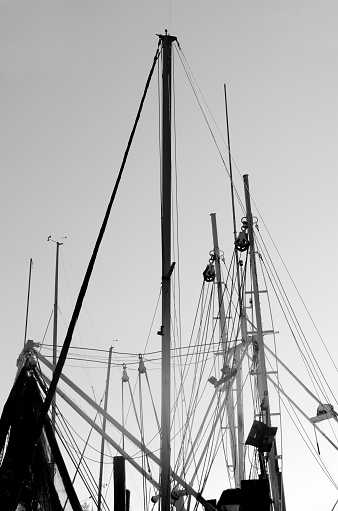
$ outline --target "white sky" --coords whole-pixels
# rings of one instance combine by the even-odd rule
[[[0,0],[1,117],[0,194],[2,246],[0,260],[0,293],[2,360],[0,375],[0,404],[2,408],[14,380],[16,359],[23,344],[29,259],[34,261],[28,337],[41,341],[53,306],[55,244],[47,243],[47,237],[68,236],[62,251],[64,269],[60,269],[60,306],[66,325],[75,299],[116,177],[157,44],[156,34],[168,29],[177,38],[214,117],[224,133],[224,110],[223,83],[227,84],[232,152],[240,173],[249,173],[252,196],[330,351],[337,356],[336,332],[333,323],[337,308],[336,220],[338,99],[338,4],[332,0],[237,1],[125,2],[74,0]],[[153,240],[152,232],[159,228],[157,104],[157,86],[155,77],[113,214],[85,304],[90,320],[81,324],[76,343],[108,350],[111,339],[118,339],[119,351],[143,351],[160,285],[159,240]],[[178,166],[183,187],[181,213],[183,222],[181,252],[189,271],[182,273],[182,285],[187,286],[188,274],[196,277],[189,291],[195,305],[202,271],[212,248],[209,213],[216,212],[220,217],[220,243],[225,252],[232,242],[228,185],[215,152],[209,157],[212,141],[195,110],[194,99],[180,73],[176,83]],[[305,490],[289,481],[285,491],[293,496],[286,509],[331,510],[338,495],[316,479],[317,488],[304,506]],[[295,465],[302,472],[312,472],[295,450]],[[195,135],[196,118],[201,125]],[[60,338],[66,329],[60,324]],[[240,179],[235,176],[241,193]],[[206,137],[206,149],[201,148]]]

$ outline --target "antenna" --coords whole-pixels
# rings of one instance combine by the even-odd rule
[[[29,306],[30,294],[31,276],[33,265],[33,261],[31,257],[30,259],[29,273],[28,286],[27,298],[26,315],[25,322],[24,341],[24,346],[25,346],[27,338],[27,330],[28,320]]]

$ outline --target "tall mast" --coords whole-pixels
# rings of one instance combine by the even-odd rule
[[[170,511],[171,494],[170,477],[170,384],[171,324],[171,285],[170,280],[173,267],[171,261],[171,78],[172,56],[172,43],[177,39],[166,33],[160,36],[162,47],[162,163],[162,202],[161,206],[162,260],[162,326],[161,330],[162,340],[162,389],[161,430],[161,474],[160,478],[161,494],[161,511]]]
[[[252,215],[248,175],[243,175],[244,183],[246,206],[246,217],[249,237],[250,249],[250,259],[252,278],[254,305],[255,309],[256,329],[256,338],[258,345],[258,355],[257,378],[258,384],[259,400],[263,422],[270,427],[271,423],[269,400],[265,354],[262,323],[260,304],[256,262],[253,223],[253,219]],[[273,503],[273,509],[276,511],[280,509],[281,496],[280,495],[279,484],[276,469],[276,453],[275,446],[273,445],[268,457],[269,465],[269,472]]]

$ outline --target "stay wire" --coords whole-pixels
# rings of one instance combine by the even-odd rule
[[[278,289],[283,288],[279,295],[285,304],[290,315],[290,319],[293,323],[308,357],[307,358],[301,349],[294,333],[293,334],[294,339],[301,354],[305,365],[307,368],[309,377],[311,381],[316,382],[316,386],[314,383],[314,388],[320,389],[326,400],[329,401],[328,395],[320,379],[319,372],[321,376],[336,403],[338,403],[335,396],[322,371],[318,363],[308,342],[290,302],[289,301],[283,287],[278,278],[278,274],[267,271],[268,267],[265,258],[261,260],[264,265],[271,284],[274,290],[277,300],[280,301],[275,287],[272,282],[273,275],[277,276],[275,280]],[[281,307],[285,318],[289,325],[290,331],[293,332],[286,316],[284,308]],[[266,248],[263,241],[262,241],[265,249]],[[320,398],[317,392],[318,400]]]
[[[191,436],[192,431],[191,430],[192,417],[194,412],[194,408],[192,407],[193,399],[193,389],[191,392],[190,402],[188,406],[187,406],[185,398],[184,399],[186,410],[186,416],[184,428],[182,432],[181,448],[176,460],[176,467],[180,462],[180,458],[181,460],[184,456],[186,438],[188,440]],[[200,381],[202,378],[197,377],[196,368],[196,364],[194,364],[195,374],[193,377],[193,382]],[[183,385],[189,373],[186,371],[184,378],[181,379],[181,385]],[[203,310],[204,306],[203,293],[202,295],[201,310]],[[179,396],[179,392],[176,398],[176,403],[178,402]],[[198,335],[200,336],[201,321],[200,324],[199,331]],[[184,369],[187,369],[187,361],[186,361]],[[194,356],[191,352],[190,357]],[[203,284],[202,294],[204,287],[204,282]]]
[[[80,476],[87,489],[91,495],[95,495],[93,488],[97,487],[95,480],[83,456],[80,456],[80,450],[74,436],[70,433],[73,429],[63,415],[58,406],[57,409],[57,415],[58,421],[56,424],[56,433],[59,439],[73,464]],[[43,374],[35,372],[35,374],[41,387],[45,394],[47,391],[47,386],[43,378]],[[61,431],[61,426],[63,426],[63,435]],[[82,467],[81,464],[81,460],[84,460]],[[68,442],[67,444],[66,437],[68,437]],[[74,483],[75,476],[73,480]]]
[[[280,420],[279,421],[281,433],[280,432],[281,460],[281,470],[283,473],[283,434],[282,417],[281,396],[279,391],[277,391],[278,399],[278,408]],[[267,297],[270,317],[271,324],[273,333],[274,351],[277,357],[277,346],[276,339],[272,309],[270,297],[269,293],[267,293]],[[264,263],[262,259],[260,259],[262,273],[265,289],[268,289],[265,272],[263,270],[263,265]],[[279,365],[276,359],[276,367],[277,383],[280,387],[280,378]]]
[[[201,101],[197,93],[197,89],[198,90],[216,127],[222,139],[223,143],[227,146],[223,136],[220,130],[200,89],[183,52],[179,46],[178,54],[185,72],[194,94],[208,128],[218,152],[224,167],[231,182],[232,181],[232,177],[226,163],[219,146],[204,109]],[[235,194],[243,212],[245,211],[245,209],[238,192],[236,187],[234,185]],[[229,153],[229,148],[227,147],[228,155]],[[238,170],[237,165],[235,165],[237,170]]]
[[[175,406],[181,401],[185,408],[186,422],[184,430],[182,431],[181,442],[181,446],[180,451],[176,459],[176,468],[179,465],[181,457],[185,458],[184,457],[186,439],[190,438],[191,433],[189,417],[189,413],[190,405],[187,405],[184,389],[184,385],[188,374],[187,370],[188,368],[188,363],[187,358],[183,367],[183,372],[181,372],[181,383],[177,393],[174,409],[175,411]],[[204,295],[205,283],[203,282],[199,298],[194,321],[192,332],[190,338],[189,347],[195,347],[191,345],[194,334],[195,327],[197,323],[197,318],[199,310],[204,308]],[[189,353],[189,356],[192,357],[194,353]],[[181,392],[182,394],[182,398],[180,398]],[[200,342],[199,345],[203,345]],[[198,335],[199,338],[199,332]]]
[[[336,371],[338,372],[338,368],[333,359],[312,317],[285,263],[261,214],[251,195],[250,196],[252,201],[255,206],[261,220],[283,266],[303,306],[306,313],[309,318],[329,357]],[[258,230],[258,232],[262,243],[266,251],[267,256],[273,269],[274,273],[285,298],[285,301],[288,305],[292,311],[295,323],[299,327],[305,343],[307,344],[310,351],[312,355],[314,362],[318,367],[319,372],[321,373],[324,380],[327,383],[326,379],[320,368],[316,358],[315,358],[303,332],[300,326],[298,321],[297,316],[293,310],[292,306],[285,291],[284,287],[281,282],[277,271],[267,250],[263,239]],[[332,392],[332,396],[337,405],[338,403],[336,396]]]

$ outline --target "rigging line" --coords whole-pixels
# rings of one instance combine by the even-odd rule
[[[74,349],[79,350],[94,351],[98,351],[108,355],[109,351],[110,350],[106,350],[93,348],[74,346],[69,348],[70,350]],[[185,349],[193,348],[197,347],[204,346],[204,344],[192,344],[187,346],[173,347],[172,346],[171,351],[177,351]],[[139,352],[122,352],[113,350],[115,355],[127,355],[133,357],[139,357]],[[144,360],[147,356],[159,353],[161,353],[161,350],[155,350],[157,351],[145,352],[142,353]],[[45,344],[40,346],[40,350],[42,348],[51,350],[52,344]],[[101,359],[106,361],[106,356],[104,355]],[[58,348],[61,348],[61,345],[57,345]],[[209,344],[219,344],[219,342]]]
[[[229,168],[231,191],[231,197],[232,211],[233,221],[234,237],[234,241],[236,238],[237,231],[236,220],[235,206],[234,195],[234,188],[232,168],[232,163],[230,143],[229,117],[228,116],[228,108],[227,95],[226,86],[224,83],[224,88],[225,110],[226,124],[227,138],[228,156]],[[236,250],[237,260],[237,271],[238,269],[238,254]]]
[[[205,283],[203,282],[198,302],[198,304],[194,320],[192,331],[188,348],[192,346],[192,341],[194,333],[195,328],[197,323],[197,319],[198,311],[199,309],[204,307],[203,302],[204,293],[204,289]],[[184,403],[185,402],[184,385],[184,384],[187,377],[187,359],[185,365],[181,379],[181,384],[179,389],[177,399],[181,394],[182,391]],[[200,328],[200,322],[199,324],[199,330]],[[190,355],[191,356],[192,355],[188,353],[188,355]]]
[[[231,474],[230,466],[227,449],[226,446],[226,442],[224,442],[224,437],[222,437],[221,440],[223,451],[224,458],[229,482],[231,488],[231,479],[233,482],[234,478],[234,470],[233,468],[233,473]]]
[[[333,359],[314,321],[311,314],[304,301],[290,273],[276,245],[263,219],[261,215],[260,216],[261,220],[276,251],[289,278],[307,314],[325,349],[331,361],[337,372],[338,372],[338,368]],[[273,262],[272,265],[273,267],[279,281],[278,275],[274,267]],[[285,292],[283,287],[281,283],[284,293]],[[256,207],[256,208],[258,212],[258,208]],[[263,240],[262,241],[265,247]],[[337,400],[336,403],[338,404]]]
[[[310,445],[314,452],[316,452],[315,448],[312,445],[312,441],[306,431],[298,416],[295,411],[295,407],[299,411],[305,415],[302,411],[288,396],[281,385],[279,390],[284,394],[286,398],[294,413],[294,416],[296,416],[301,428],[303,429],[305,435],[308,439]],[[281,398],[283,404],[296,428],[306,444],[311,453],[311,450],[308,445],[292,417],[286,406],[285,401]],[[331,445],[337,449],[337,446],[333,443],[329,437],[325,435],[319,427],[312,423],[313,427],[317,429]],[[316,457],[318,463],[323,465],[328,474],[329,474],[329,471],[325,465],[324,461],[319,457],[319,461]],[[328,475],[331,480],[332,484],[338,489],[337,485],[334,481],[332,476]],[[273,384],[275,388],[277,384],[270,377],[269,379]],[[312,453],[315,458],[316,456]]]
[[[141,434],[144,448],[145,448],[144,431],[144,421],[143,408],[142,387],[141,374],[140,371],[138,376],[139,382],[139,396],[140,414]],[[149,474],[151,474],[151,470],[150,468],[148,456],[144,452],[144,457],[147,463],[147,469]]]
[[[93,430],[93,428],[91,428],[86,441],[65,417],[62,413],[60,409],[61,408],[57,408],[58,412],[58,416],[60,419],[60,423],[62,418],[63,422],[67,424],[67,430],[72,430],[81,441],[85,444],[85,449],[88,444],[90,448],[94,451],[100,454],[100,450],[95,448],[93,445],[89,444],[89,439],[91,434]],[[73,448],[74,452],[76,452],[82,456],[81,450],[80,449],[77,444],[72,434],[71,438],[72,438],[73,443],[75,444],[76,449],[72,446],[70,441],[69,445]],[[110,459],[113,457],[105,453],[104,456]],[[97,412],[93,421],[94,422],[96,422],[96,419],[99,414]],[[83,453],[84,455],[84,450]],[[91,458],[86,458],[89,459]],[[104,462],[107,463],[109,462]]]
[[[58,417],[60,420],[56,432],[59,438],[59,439],[66,451],[75,468],[78,467],[80,476],[82,480],[88,489],[89,493],[93,493],[90,487],[88,482],[92,477],[92,485],[95,485],[95,481],[85,461],[84,472],[86,472],[86,476],[85,478],[82,471],[76,462],[75,453],[77,456],[80,452],[79,448],[74,438],[70,433],[70,429],[65,427],[66,420],[58,407]],[[36,370],[35,375],[40,385],[41,389],[43,389],[45,395],[47,391],[47,386],[40,371],[40,375]],[[67,443],[65,437],[60,433],[61,419],[63,419],[63,429],[66,433],[69,439]]]
[[[203,282],[201,290],[197,307],[195,316],[189,343],[188,349],[192,348],[194,349],[196,345],[191,343],[194,335],[195,328],[198,323],[198,327],[197,338],[200,338],[201,319],[197,324],[198,311],[201,310],[201,315],[205,305],[204,300],[205,292],[204,294],[205,287],[205,283]],[[188,368],[188,361],[186,360],[181,379],[181,385],[182,391],[184,390],[183,386],[187,376]],[[188,351],[187,355],[192,357],[192,353]],[[200,343],[199,346],[204,346],[204,343]],[[180,395],[181,389],[178,395]]]
[[[139,405],[140,409],[139,413],[140,417],[140,425],[141,441],[143,446],[142,453],[141,462],[142,470],[145,471],[145,456],[144,449],[145,445],[144,440],[144,434],[143,413],[142,397],[141,380],[141,374],[140,371],[138,375],[139,387]],[[146,509],[146,481],[144,477],[142,479],[143,496],[143,500],[144,510]],[[148,464],[148,469],[150,473],[150,471],[149,462]]]
[[[195,370],[195,374],[193,378],[193,385],[191,391],[191,397],[195,394],[195,398],[191,402],[192,407],[195,407],[194,403],[197,398],[200,387],[201,382],[201,378],[203,374],[205,365],[205,358],[200,356],[205,354],[205,351],[196,353],[198,357],[196,362],[199,363],[199,361],[202,357],[200,373],[200,378],[197,378],[197,363],[194,368]],[[211,306],[211,301],[210,299],[209,304],[207,311],[206,323],[206,328],[203,333],[203,338],[207,339],[207,328],[209,324],[208,317],[209,319],[212,311]],[[210,346],[207,347],[207,353],[210,349]],[[213,292],[210,296],[212,299]],[[193,354],[190,358],[192,359]],[[188,412],[190,408],[189,405]]]
[[[308,366],[308,371],[310,371],[310,365],[314,366],[313,365],[310,354],[309,356],[309,347],[307,342],[306,337],[299,323],[297,316],[294,311],[286,293],[270,258],[267,251],[267,261],[263,263],[265,267],[276,296],[279,301],[276,289],[280,292],[280,298],[283,302],[288,313],[295,330],[299,336],[301,342],[309,358],[309,361],[306,360],[304,353],[302,353],[301,349],[290,326],[290,322],[288,320],[289,327],[293,334],[295,341],[300,352],[301,352],[304,359],[304,363]],[[286,320],[286,315],[282,307],[282,309]],[[269,264],[269,260],[272,266],[272,270]],[[315,367],[313,367],[313,371],[316,373]],[[265,248],[264,242],[261,238],[261,240]],[[259,242],[257,244],[260,248],[262,252]],[[261,261],[263,260],[261,254]],[[269,273],[268,269],[270,270],[271,274]],[[272,283],[275,282],[275,285]],[[308,347],[307,349],[306,344]]]
[[[276,289],[273,283],[269,272],[267,271],[268,276],[276,297],[280,305],[291,332],[298,348],[301,354],[310,379],[313,383],[314,387],[316,390],[318,399],[320,400],[316,386],[314,382],[316,382],[318,388],[329,401],[328,396],[323,385],[322,385],[315,365],[319,368],[319,372],[320,372],[331,393],[335,401],[337,402],[335,397],[313,354],[311,349],[301,328],[294,312],[292,311],[293,315],[296,319],[294,322],[292,315],[290,313],[290,319],[293,323],[300,337],[300,339],[305,349],[305,351],[308,355],[309,359],[306,358],[305,355],[301,349],[288,319],[287,318],[284,309],[281,304],[279,297],[277,294]],[[261,259],[264,266],[267,270],[264,260]],[[283,296],[281,293],[281,297],[283,300]],[[310,353],[313,357],[311,359]],[[311,365],[313,369],[311,371]],[[307,345],[309,349],[306,348]],[[292,310],[291,304],[290,305]]]
[[[223,408],[223,413],[225,412],[225,408],[226,400],[228,395],[231,390],[230,391],[230,386],[228,386],[227,391],[227,393],[224,399],[224,402],[222,406]],[[219,419],[222,410],[221,410],[216,413],[215,411],[216,416],[215,417],[215,421]],[[220,443],[219,445],[218,443],[218,448],[216,449],[215,447],[215,453],[213,459],[214,460],[216,456],[217,451],[218,451]],[[232,410],[232,413],[234,413],[234,410]],[[243,383],[242,387],[243,389],[243,385],[244,385]],[[214,427],[213,429],[215,429]],[[209,443],[208,441],[207,443]],[[224,436],[224,433],[223,434]]]
[[[198,401],[197,403],[198,389],[196,392],[196,398],[193,397],[194,390],[192,389],[191,393],[190,402],[186,410],[186,421],[184,430],[182,433],[182,440],[181,445],[180,454],[177,459],[176,466],[177,466],[181,459],[184,455],[184,451],[185,441],[189,442],[191,438],[192,432],[192,426],[193,418],[196,412]],[[194,384],[197,381],[202,382],[202,372],[200,376],[201,377],[197,377],[196,368],[195,369],[195,374],[193,377]],[[209,304],[208,311],[212,310],[210,307],[210,299],[212,299],[212,294],[209,300]],[[201,330],[201,322],[200,320],[199,334],[200,336]],[[185,381],[188,375],[186,371]],[[213,291],[213,287],[211,287],[211,291]],[[208,312],[209,317],[211,312]],[[204,318],[202,316],[201,320]],[[198,390],[200,386],[199,383]],[[191,357],[193,356],[191,353]]]
[[[213,464],[215,460],[220,446],[223,442],[223,438],[225,434],[226,430],[224,430],[224,432],[221,437],[221,440],[218,445],[217,450],[215,447],[215,450],[213,458],[211,462],[210,463],[210,467],[208,473],[205,480],[205,485],[206,483],[208,478]],[[243,393],[245,384],[249,376],[249,371],[244,381],[241,386],[240,393],[241,394]],[[235,411],[238,401],[238,397],[235,403],[234,402],[234,407],[229,417],[229,421],[230,420]],[[240,365],[242,365],[245,353],[240,361]],[[230,385],[227,390],[227,394],[232,391],[231,390]],[[224,405],[227,398],[227,395],[224,400]],[[222,413],[225,413],[225,409],[224,412]],[[248,380],[251,381],[251,380],[252,379]]]
[[[142,430],[139,418],[137,412],[133,394],[131,390],[131,388],[129,380],[128,381],[128,388],[129,388],[132,405],[135,415],[136,421],[138,425],[139,430],[141,437],[141,441],[143,446],[145,445],[144,436],[143,438]]]
[[[190,401],[187,411],[187,426],[193,418],[196,410],[196,404],[201,383],[204,371],[203,366],[204,363],[202,359],[202,366],[201,366],[199,378],[197,376],[197,364],[200,362],[197,359],[195,369],[195,374],[193,377],[193,385],[191,390],[191,394]],[[211,301],[213,293],[210,295],[209,306],[208,304],[206,323],[204,324],[208,325],[210,321],[208,321],[212,310],[211,305]],[[202,337],[206,337],[206,329]],[[201,354],[203,355],[205,352],[202,351]],[[210,346],[208,346],[208,350],[210,350]],[[191,359],[192,357],[194,355],[191,355]],[[196,388],[196,392],[195,392],[195,388]],[[195,393],[195,397],[194,396]]]
[[[298,327],[295,323],[293,317],[282,293],[278,294],[276,288],[276,284],[278,287],[278,282],[272,280],[272,275],[267,271],[268,276],[273,289],[277,300],[280,306],[293,338],[303,359],[304,363],[307,368],[310,378],[312,381],[311,371],[309,362],[306,358],[305,354],[298,342],[295,332],[297,332],[301,341],[302,337],[298,329]],[[289,314],[287,316],[286,310]],[[292,324],[294,327],[293,329]]]
[[[159,293],[158,298],[153,316],[149,330],[148,335],[146,342],[145,348],[144,349],[143,356],[145,356],[145,352],[147,348],[154,323],[157,312],[160,299],[161,298],[162,286],[160,286],[160,290]],[[119,354],[119,352],[116,352],[116,354]],[[159,352],[161,352],[160,350]]]
[[[156,421],[158,429],[158,433],[160,434],[161,430],[160,422],[158,417],[153,397],[151,390],[149,381],[147,371],[145,374],[150,396]]]
[[[122,447],[124,451],[125,449],[125,437],[124,433],[125,427],[124,408],[124,383],[121,379],[121,383],[122,387],[121,389],[122,397],[122,425],[123,429],[122,440]]]
[[[86,359],[73,357],[69,357],[68,360],[79,361],[85,361],[97,364],[104,365],[104,360]],[[181,355],[175,355],[171,356],[171,360],[172,359],[187,357],[192,357],[206,353],[203,351],[193,353],[188,353]],[[136,371],[139,369],[130,367],[131,366],[137,366],[139,362],[129,361],[126,363],[130,371]],[[145,362],[154,364],[161,361],[160,357],[155,358],[145,358],[144,360]],[[197,365],[203,363],[201,362],[193,360],[185,363],[185,366]],[[121,369],[119,368],[124,365],[123,361],[112,364],[111,363],[112,367]],[[219,350],[210,351],[207,360],[209,360],[213,354],[219,354]],[[76,368],[83,367],[80,365],[72,365],[67,363],[65,367],[72,368]],[[97,366],[88,366],[88,368],[94,369],[98,369]],[[174,367],[178,367],[181,365],[178,363],[172,365]],[[51,355],[44,358],[49,359],[52,357]],[[159,368],[147,369],[150,370],[156,370]]]
[[[304,336],[296,319],[294,319],[295,315],[294,311],[292,309],[291,305],[285,297],[286,295],[283,289],[279,287],[278,280],[272,280],[273,273],[269,274],[267,263],[262,258],[266,271],[273,289],[277,300],[280,306],[293,338],[303,359],[304,363],[307,368],[309,375],[312,381],[310,363],[311,359],[307,360],[305,354],[307,352],[306,347],[303,340]],[[298,335],[303,346],[305,349],[305,352],[301,349],[295,333],[296,331]],[[280,294],[277,293],[277,289],[278,290]],[[283,308],[282,302],[285,306]],[[288,315],[284,312],[287,311]]]
[[[40,352],[41,350],[41,349],[43,346],[45,338],[47,334],[48,329],[52,318],[53,316],[53,309],[52,309],[45,331],[42,341],[41,345],[39,347]]]
[[[190,411],[191,409],[190,413],[192,413],[193,410],[191,406],[193,405],[190,405]],[[196,405],[194,407],[196,410]],[[185,436],[187,433],[186,431]]]
[[[321,340],[330,359],[336,370],[337,372],[338,370],[338,369],[321,335],[320,334],[318,329],[314,322],[314,321],[308,309],[305,304],[305,303],[298,290],[292,277],[285,264],[270,233],[261,215],[260,216],[264,225],[273,244],[281,260],[283,265],[286,270],[291,281],[309,317],[317,333]],[[256,205],[254,200],[251,195],[253,204],[254,204],[258,212],[259,212],[259,210]]]
[[[68,274],[64,258],[64,254],[66,256],[67,262],[72,274],[77,287],[79,287],[79,284],[68,254],[66,246],[64,246],[63,250],[60,252],[62,264],[64,272],[66,279],[68,289],[72,305],[74,306],[74,301],[69,282]],[[91,316],[87,307],[84,303],[84,309],[86,313],[87,318],[89,322],[98,346],[100,346],[99,337],[98,339],[97,333],[94,327]],[[81,331],[77,324],[78,333],[81,341],[82,339]]]
[[[226,402],[230,390],[229,386],[226,391],[226,396],[225,394],[223,402],[219,407],[220,396],[217,402],[217,406],[218,410],[215,410],[214,425],[212,429],[212,434],[208,438],[208,445],[211,437],[215,443],[215,446],[212,455],[212,449],[211,451],[212,444],[210,443],[209,457],[207,466],[207,458],[208,450],[204,449],[203,451],[204,461],[203,475],[204,479],[202,486],[199,487],[200,492],[202,493],[205,487],[207,480],[209,472],[210,473],[212,462],[216,457],[216,455],[221,444],[219,440],[220,435],[224,437],[225,431],[222,433],[220,428],[218,431],[217,437],[215,441],[216,421],[220,420],[221,424],[226,408]]]
[[[209,404],[206,412],[198,430],[194,438],[194,440],[192,443],[191,439],[191,432],[190,432],[188,441],[189,441],[190,446],[190,450],[188,454],[185,459],[185,463],[183,465],[184,470],[186,470],[186,468],[190,459],[194,454],[195,456],[195,446],[198,445],[199,438],[203,430],[206,420],[213,405],[215,399],[217,395],[217,389],[214,389],[214,392],[211,400]],[[196,467],[196,462],[194,459],[194,461]]]
[[[92,460],[88,457],[82,455],[79,448],[76,443],[74,437],[70,433],[69,424],[66,420],[68,426],[66,429],[64,423],[64,429],[70,437],[70,440],[66,441],[65,437],[61,435],[59,429],[57,431],[58,436],[61,442],[73,463],[75,467],[76,471],[73,481],[73,483],[77,474],[78,474],[92,497],[97,494],[98,487],[95,479],[87,463],[87,460],[91,461],[96,462],[96,460]],[[65,510],[67,503],[67,499],[64,506]],[[105,508],[108,509],[106,504],[104,501]],[[75,453],[77,457],[77,463],[75,457]]]
[[[299,418],[296,414],[292,403],[288,400],[289,406],[293,409],[294,415],[297,419],[301,428],[303,429],[304,433],[308,440],[308,443],[305,439],[302,433],[296,423],[293,417],[287,407],[285,401],[281,398],[283,404],[290,418],[297,430],[304,442],[309,451],[316,461],[326,476],[331,482],[336,489],[338,489],[338,485],[334,480],[324,462],[321,457],[318,457],[315,449],[312,445],[312,441],[306,431]]]
[[[178,329],[178,333],[179,344],[181,344],[182,333],[181,330],[181,292],[180,279],[180,255],[179,232],[179,218],[178,195],[178,183],[177,160],[177,143],[176,120],[176,111],[175,66],[173,63],[172,86],[172,93],[171,97],[172,105],[172,129],[174,136],[174,167],[175,185],[174,183],[175,194],[172,194],[172,208],[173,248],[174,260],[176,260],[175,253],[177,253],[177,262],[175,276],[177,275],[178,301],[178,314],[176,314],[176,279],[174,279],[173,294],[174,313],[175,321],[177,317]],[[175,52],[172,57],[174,62]],[[176,238],[175,235],[175,227],[176,229]],[[176,246],[175,243],[175,238],[176,240]]]
[[[324,374],[319,365],[317,360],[314,355],[305,335],[300,325],[299,324],[298,319],[296,315],[292,309],[293,315],[295,319],[294,323],[296,322],[299,327],[299,331],[298,331],[300,338],[309,358],[309,360],[304,359],[304,363],[309,367],[308,372],[311,379],[312,379],[311,375],[316,376],[315,380],[319,388],[327,401],[329,401],[328,395],[319,377],[318,372],[321,374],[322,378],[325,382],[330,393],[336,403],[337,401],[335,396]],[[310,365],[312,366],[312,370],[310,369]],[[316,366],[319,370],[317,372]]]
[[[227,292],[227,300],[228,306],[225,314],[228,319],[227,324],[224,325],[224,329],[226,329],[225,335],[226,333],[228,347],[229,347],[232,339],[235,328],[235,324],[237,324],[236,318],[239,318],[238,307],[239,309],[239,302],[240,301],[236,300],[235,305],[233,297],[236,289],[236,281],[234,277],[236,267],[235,266],[234,255],[231,261],[231,265],[229,268],[224,290],[223,295]],[[234,315],[233,321],[234,322],[230,323],[231,317],[232,307],[234,307],[233,313]],[[229,293],[228,279],[231,283],[230,291]],[[230,279],[230,273],[232,267],[232,276]],[[222,267],[221,266],[222,279],[223,277]],[[222,298],[222,302],[224,302],[224,298]],[[223,331],[221,335],[223,339]]]
[[[276,360],[277,372],[277,382],[280,387],[281,387],[280,381],[279,378],[278,363],[278,359]],[[272,329],[274,330],[272,318],[272,317],[269,294],[268,295],[268,301],[270,309],[270,315],[272,323]],[[331,428],[333,434],[337,442],[338,442],[337,436],[336,435],[333,429],[331,422],[329,424]],[[279,404],[281,400],[281,396],[279,390],[280,389],[276,389],[278,396],[279,402]],[[316,428],[314,428],[315,430],[316,441],[317,441],[318,452],[320,455],[318,444]],[[281,408],[279,405],[280,419],[280,425],[282,425],[281,422]],[[274,337],[275,348],[276,356],[277,354],[276,345],[275,334]],[[265,274],[263,271],[263,276],[265,283]],[[281,434],[281,446],[282,444],[282,440],[283,436]],[[282,459],[283,461],[283,456]]]
[[[88,383],[89,387],[90,387],[95,401],[97,401],[97,397],[95,393],[95,389],[92,382],[91,377],[89,370],[89,368],[85,365],[86,359],[85,359],[81,357],[80,358],[76,359],[80,361],[80,366],[82,369],[84,373]],[[78,325],[76,325],[77,330],[79,337],[81,343],[82,340],[81,333],[79,327],[78,329]],[[65,326],[66,326],[66,322],[62,313],[60,309],[58,308],[60,314]],[[69,357],[68,359],[69,361],[73,358]]]
[[[283,434],[282,417],[281,396],[278,390],[278,401],[279,421],[280,431],[281,429],[280,438],[281,460],[281,471],[283,474]],[[270,294],[267,292],[267,297],[270,315],[270,319],[273,333],[274,350],[277,357],[277,345],[272,310],[270,298]],[[280,386],[280,376],[278,360],[276,360],[277,382]],[[263,278],[265,287],[267,290],[267,284],[265,272],[262,271]],[[263,261],[261,261],[261,269],[262,267]]]
[[[197,90],[198,90],[209,113],[221,137],[224,144],[226,145],[224,138],[216,122],[196,80],[193,74],[186,58],[180,47],[178,54],[187,77],[199,106],[208,128],[211,135],[228,176],[230,179],[230,174],[227,166],[221,152],[215,136],[206,115],[201,102],[197,94]],[[241,207],[243,214],[245,211],[245,209],[239,194],[236,187],[234,187],[237,199]],[[240,173],[236,164],[235,165],[237,170],[241,177],[241,173]]]
[[[179,466],[182,466],[181,473],[182,477],[186,477],[187,471],[186,454],[187,444],[191,443],[192,429],[191,420],[187,417],[184,424],[182,424],[178,433],[181,437],[179,453],[175,458],[176,459],[175,464],[175,469],[179,470]],[[183,413],[182,415],[182,422],[183,420]]]
[[[205,475],[207,473],[210,460],[211,459],[214,446],[218,441],[220,433],[219,429],[216,438],[216,417],[214,420],[214,426],[212,429],[212,435],[207,439],[211,441],[207,443],[209,448],[205,452],[203,464],[201,468],[201,472],[198,489],[201,494],[202,494],[205,487],[206,481]],[[198,465],[198,470],[200,470],[200,465]],[[224,405],[223,410],[226,409]]]

